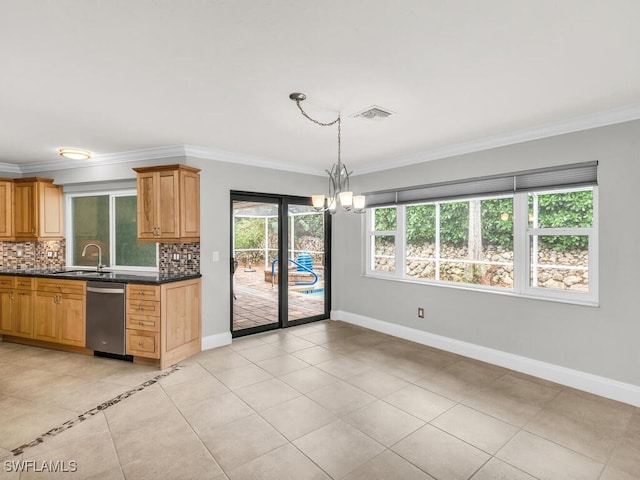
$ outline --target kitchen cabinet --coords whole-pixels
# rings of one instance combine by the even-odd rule
[[[157,363],[163,369],[200,351],[201,347],[201,279],[194,279],[158,285],[143,285],[131,283],[127,285],[126,330],[126,353],[134,356],[136,361],[143,363]],[[143,360],[150,358],[151,362]]]
[[[29,278],[3,276],[0,280],[0,334],[29,338],[33,338],[33,279]]]
[[[14,193],[13,195],[14,184],[13,179],[0,178],[0,240],[9,240],[13,238],[13,203]]]
[[[14,238],[18,241],[36,241],[40,239],[63,239],[63,234],[62,204],[63,190],[61,186],[53,185],[53,180],[39,177],[24,178],[14,179]]]
[[[36,290],[34,300],[34,339],[80,347],[84,347],[86,339],[86,282],[75,280],[65,280],[36,278]]]
[[[199,210],[199,169],[194,168],[183,165],[166,165],[154,167],[141,167],[132,169],[137,172],[137,229],[138,241],[171,242],[192,242],[199,241],[200,233]]]

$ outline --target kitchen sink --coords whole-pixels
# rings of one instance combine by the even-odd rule
[[[74,271],[68,271],[58,272],[54,274],[57,276],[70,276],[77,277],[75,276],[90,277],[98,277],[96,278],[108,276],[111,273],[107,271],[103,271],[97,272],[98,271],[78,270]]]

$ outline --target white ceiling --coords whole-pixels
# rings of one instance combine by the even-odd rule
[[[291,91],[306,92],[305,110],[322,121],[332,120],[339,110],[344,117],[375,104],[398,114],[376,125],[345,117],[342,128],[343,161],[357,173],[426,159],[465,145],[483,145],[566,128],[640,118],[640,1],[634,0],[76,0],[2,0],[0,12],[0,162],[22,165],[58,161],[57,149],[62,146],[86,148],[98,156],[175,145],[197,146],[203,151],[222,152],[257,163],[286,165],[299,170],[322,170],[336,159],[336,129],[318,127],[302,117],[288,96]]]

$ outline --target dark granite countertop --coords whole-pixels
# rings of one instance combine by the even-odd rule
[[[146,284],[157,285],[167,283],[197,278],[201,278],[201,274],[177,274],[148,272],[126,271],[114,271],[106,270],[99,273],[94,270],[66,269],[39,269],[32,268],[28,269],[0,269],[0,275],[26,276],[35,277],[80,280]]]

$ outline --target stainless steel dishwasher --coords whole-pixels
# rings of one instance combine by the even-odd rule
[[[126,356],[125,333],[125,283],[94,281],[88,281],[86,291],[86,348],[94,350],[94,355],[120,358],[129,360],[133,357]]]

